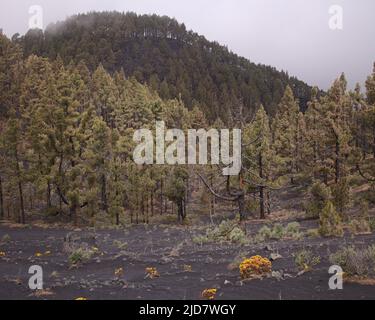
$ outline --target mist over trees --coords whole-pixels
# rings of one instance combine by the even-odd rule
[[[70,18],[66,21],[48,26],[45,32],[38,30],[30,30],[24,37],[14,36],[12,40],[23,47],[25,57],[34,54],[54,60],[59,57],[66,63],[84,61],[89,70],[93,71],[101,64],[110,74],[122,68],[127,76],[133,76],[140,82],[157,91],[162,99],[173,99],[179,96],[189,110],[196,106],[202,110],[208,120],[212,123],[218,118],[229,124],[233,123],[232,110],[240,103],[244,104],[246,112],[254,115],[257,106],[263,104],[268,113],[274,115],[281,98],[287,86],[291,87],[294,95],[298,98],[301,110],[305,110],[311,95],[311,87],[284,72],[280,72],[269,66],[255,64],[231,52],[225,47],[210,41],[191,31],[187,31],[185,26],[170,18],[153,15],[139,15],[132,13],[103,12],[97,13],[81,14]]]

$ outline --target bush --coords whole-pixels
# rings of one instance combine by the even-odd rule
[[[312,270],[314,266],[318,265],[320,262],[320,257],[318,256],[314,256],[313,252],[309,250],[302,250],[295,255],[295,263],[299,269],[299,270],[304,271],[308,271]]]
[[[331,201],[327,201],[327,202],[320,216],[320,225],[319,232],[322,236],[329,237],[329,236],[342,237],[344,233],[341,221],[341,217],[340,216],[335,209],[334,205]]]
[[[227,242],[243,244],[247,243],[247,239],[246,235],[244,231],[238,227],[237,223],[232,221],[223,221],[220,225],[214,228],[211,228],[207,230],[205,235],[193,238],[193,242],[198,244],[218,242]]]
[[[255,237],[255,242],[263,242],[267,240],[271,239],[272,235],[272,230],[271,228],[267,226],[263,226],[258,232],[258,233]]]
[[[369,224],[371,232],[375,232],[375,217],[371,217],[370,219],[369,217]]]
[[[350,276],[358,276],[362,277],[372,275],[372,277],[375,273],[375,244],[365,249],[358,249],[354,247],[346,247],[341,249],[334,254],[330,256],[330,262],[337,265],[341,267],[346,274]]]
[[[375,204],[375,183],[372,183],[369,190],[365,192],[364,191],[363,197],[366,202],[373,204]]]
[[[309,193],[310,197],[310,201],[306,204],[306,213],[308,217],[314,218],[318,218],[325,206],[327,201],[331,199],[331,194],[330,190],[327,186],[320,182],[317,182],[313,184],[313,185],[310,189]]]
[[[275,223],[273,230],[272,229],[271,239],[275,240],[279,240],[283,238],[285,234],[284,229],[284,228],[281,224],[277,223],[276,225]]]
[[[11,238],[8,234],[6,234],[2,237],[1,241],[2,243],[6,243],[10,242]]]
[[[206,289],[201,293],[201,297],[208,300],[214,300],[216,296],[217,292],[217,289],[213,288],[214,289]]]
[[[78,250],[73,251],[69,257],[69,263],[72,265],[78,265],[87,261],[90,260],[93,255],[94,255],[94,251],[88,249],[80,248],[76,249]]]
[[[350,225],[349,223],[349,228],[352,234],[356,235],[361,234],[366,234],[371,233],[371,227],[369,221],[364,218],[359,218],[361,219],[355,219],[351,220]]]
[[[240,265],[240,270],[241,278],[244,279],[249,279],[255,276],[262,276],[268,274],[272,271],[272,263],[266,258],[264,258],[260,256],[255,256],[248,259],[245,259]]]
[[[270,240],[280,240],[286,238],[297,239],[295,240],[301,239],[302,235],[300,231],[300,224],[296,222],[291,222],[293,223],[289,223],[284,229],[283,225],[278,223],[274,225],[272,229],[271,228],[267,226],[263,226],[258,232],[258,233],[255,237],[255,242],[262,242]]]
[[[340,214],[343,219],[345,211],[349,205],[351,200],[350,193],[350,187],[348,182],[347,179],[342,179],[340,182],[332,186],[331,188],[333,200],[332,200],[335,207],[338,211]]]
[[[289,223],[286,227],[285,233],[287,237],[297,240],[302,238],[303,234],[300,231],[301,227],[299,223],[297,222],[291,222],[293,223]]]
[[[311,229],[307,230],[307,234],[306,232],[307,237],[312,238],[318,238],[320,236],[319,229]]]

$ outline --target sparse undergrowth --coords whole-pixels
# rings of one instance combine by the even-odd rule
[[[223,221],[219,226],[212,228],[207,229],[205,235],[199,236],[193,238],[193,242],[197,244],[214,243],[223,243],[225,242],[239,244],[247,244],[248,240],[244,231],[240,228],[236,222],[230,221]]]
[[[320,256],[314,255],[314,253],[310,250],[303,249],[294,255],[295,263],[299,270],[304,272],[311,271],[315,266],[319,264],[321,260]]]
[[[254,243],[261,243],[265,241],[274,240],[289,239],[298,240],[302,238],[303,234],[300,229],[301,229],[300,223],[295,222],[291,222],[285,228],[282,224],[276,223],[272,228],[268,226],[262,227],[254,238]]]
[[[350,276],[369,277],[369,276],[374,277],[375,275],[375,244],[367,248],[361,249],[357,248],[353,246],[345,247],[330,256],[331,263],[335,264],[341,267],[346,275]]]
[[[69,262],[71,266],[75,266],[79,265],[88,261],[92,258],[95,253],[95,251],[87,248],[78,248],[70,254],[69,258]]]

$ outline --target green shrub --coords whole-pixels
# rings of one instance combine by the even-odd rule
[[[78,265],[87,261],[91,259],[94,254],[95,253],[91,250],[90,249],[78,248],[78,249],[72,252],[69,257],[69,263],[72,265]]]
[[[118,249],[123,250],[127,249],[128,245],[128,243],[126,242],[122,242],[118,240],[114,240],[113,243],[113,245],[117,247]]]
[[[370,233],[371,231],[371,227],[369,222],[370,221],[364,218],[360,218],[358,219],[354,219],[350,221],[349,228],[352,234],[356,234],[355,235],[359,234]]]
[[[271,239],[275,240],[279,240],[283,238],[285,234],[285,232],[284,227],[280,224],[278,223],[274,225],[271,236]]]
[[[339,266],[343,269],[344,272],[350,276],[358,276],[362,277],[371,275],[375,275],[375,244],[365,249],[359,249],[352,246],[350,247],[345,247],[330,256],[330,262]]]
[[[332,196],[332,200],[335,207],[340,214],[342,218],[345,218],[344,214],[346,209],[347,209],[350,204],[351,198],[350,191],[350,187],[348,182],[347,179],[343,179],[338,183],[336,184],[331,187]]]
[[[237,223],[233,221],[223,221],[220,225],[214,228],[211,228],[207,230],[205,235],[199,236],[193,238],[193,242],[198,244],[211,243],[216,243],[227,242],[244,244],[247,243],[247,239],[246,235],[244,231],[238,227]]]
[[[303,235],[300,230],[301,228],[300,224],[297,222],[293,222],[288,224],[285,230],[285,233],[287,237],[297,240],[302,238],[303,236]]]
[[[329,236],[342,237],[344,234],[343,228],[340,215],[337,212],[332,202],[328,200],[325,206],[320,215],[320,226],[319,231],[322,236],[329,237]]]
[[[11,238],[8,234],[6,234],[2,237],[1,241],[2,243],[6,243],[10,242]]]
[[[271,228],[267,226],[263,226],[258,232],[255,238],[256,243],[257,242],[262,242],[271,239],[272,235],[272,230]]]
[[[264,226],[260,229],[255,237],[255,242],[258,242],[257,243],[266,241],[271,240],[279,240],[287,238],[297,239],[295,240],[301,239],[302,235],[300,231],[300,224],[296,222],[291,222],[293,223],[290,223],[284,228],[282,224],[278,223],[273,226],[272,229],[268,226]]]
[[[305,249],[295,254],[295,263],[300,271],[309,271],[313,269],[313,267],[319,264],[321,259],[319,256],[314,256],[313,252]]]
[[[237,227],[230,232],[229,237],[230,242],[235,243],[244,243],[244,241],[246,238],[246,236],[243,230]]]
[[[371,232],[375,232],[375,217],[371,217],[370,219],[369,217],[369,224]]]
[[[316,238],[320,237],[319,229],[311,229],[307,230],[307,234],[306,232],[307,237],[312,238]]]
[[[318,218],[324,208],[327,201],[331,199],[331,194],[330,190],[327,186],[320,182],[315,182],[310,189],[309,193],[310,197],[310,201],[306,204],[306,213],[308,217],[314,218]]]
[[[367,203],[375,204],[375,183],[371,183],[370,189],[363,193],[363,197],[364,201],[369,202]]]

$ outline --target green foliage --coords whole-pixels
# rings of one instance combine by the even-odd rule
[[[340,214],[343,219],[346,208],[349,206],[351,200],[350,193],[350,187],[348,183],[347,179],[343,179],[338,183],[336,184],[331,187],[332,193],[332,200],[334,205]]]
[[[371,183],[369,190],[364,192],[362,195],[363,199],[362,201],[368,202],[369,203],[373,205],[375,204],[375,183]]]
[[[295,254],[295,263],[297,267],[298,267],[300,271],[309,271],[313,269],[313,267],[314,267],[320,263],[321,259],[319,256],[315,256],[313,252],[311,250],[307,250],[303,249],[305,250],[300,251]]]
[[[292,239],[297,240],[301,239],[303,235],[300,230],[300,224],[296,222],[292,222],[285,227],[281,224],[277,223],[271,228],[267,226],[264,226],[260,229],[255,237],[255,242],[262,242],[270,240]]]
[[[320,226],[319,231],[322,236],[328,237],[333,236],[338,237],[342,237],[344,233],[341,218],[339,214],[337,212],[332,202],[331,201],[327,201],[325,206],[322,211],[320,215]]]
[[[263,104],[270,112],[275,113],[275,107],[279,102],[287,85],[291,86],[301,102],[301,108],[305,109],[311,90],[306,84],[271,67],[255,64],[232,53],[226,48],[215,42],[210,42],[203,37],[187,30],[184,24],[180,24],[174,19],[152,15],[138,15],[131,13],[104,12],[77,15],[60,24],[50,25],[45,32],[38,33],[32,30],[18,40],[28,57],[32,53],[54,58],[59,55],[65,63],[86,61],[90,70],[94,70],[101,64],[112,73],[122,68],[128,76],[150,86],[153,90],[157,90],[161,97],[166,100],[181,97],[184,103],[190,108],[197,102],[207,117],[213,122],[219,117],[227,122],[231,120],[231,105],[242,99],[247,110],[252,110],[256,105]]]
[[[274,190],[291,184],[300,186],[301,193],[315,181],[310,190],[306,211],[308,216],[320,218],[320,233],[327,236],[342,236],[342,224],[354,191],[349,186],[369,184],[355,197],[358,202],[364,200],[371,205],[375,202],[375,184],[371,182],[374,170],[375,70],[366,83],[366,96],[357,85],[354,91],[348,91],[345,76],[340,76],[324,96],[314,87],[306,114],[300,111],[306,107],[311,91],[309,87],[284,73],[265,66],[255,65],[231,53],[225,48],[186,30],[185,26],[165,17],[112,13],[91,13],[72,17],[64,23],[49,26],[45,32],[32,30],[23,37],[10,40],[0,34],[0,151],[1,213],[8,211],[10,216],[24,224],[28,213],[59,214],[59,218],[69,216],[73,223],[99,225],[151,222],[150,217],[157,221],[155,211],[160,209],[160,221],[169,221],[177,211],[180,222],[186,223],[187,209],[191,209],[191,194],[205,190],[205,205],[213,217],[215,213],[215,197],[205,189],[198,190],[193,168],[185,166],[137,166],[132,159],[135,144],[132,138],[136,130],[142,128],[155,130],[155,120],[164,120],[168,128],[190,129],[240,127],[243,133],[243,169],[239,176],[225,180],[213,166],[203,171],[209,176],[212,189],[223,187],[220,194],[240,194],[247,203],[246,210],[260,210],[260,218],[265,219],[272,209]],[[259,241],[301,238],[300,225],[293,223],[285,227],[279,224],[261,229],[254,239]],[[246,242],[246,235],[237,225],[228,229],[224,225],[209,231],[204,238],[239,243]],[[352,231],[356,233],[373,228],[373,220],[367,216],[351,222]],[[242,201],[238,201],[242,219],[246,215]],[[246,121],[255,114],[253,122]]]
[[[308,217],[318,218],[321,214],[327,202],[331,197],[331,194],[330,189],[320,182],[315,182],[310,189],[309,193],[310,199],[308,203],[306,205],[306,212]]]
[[[370,246],[370,247],[363,249],[352,247],[345,247],[330,256],[331,263],[335,264],[340,266],[347,275],[352,276],[359,276],[361,277],[373,275],[375,274],[375,246]]]
[[[306,235],[307,237],[312,238],[319,238],[320,236],[319,229],[309,229],[308,231],[307,229]]]
[[[248,241],[246,235],[244,231],[238,227],[237,223],[230,221],[224,221],[218,226],[207,230],[205,235],[196,237],[192,241],[197,244],[212,243],[220,243],[227,242],[241,244],[246,244]]]
[[[0,242],[5,244],[11,241],[11,236],[10,238],[9,234],[4,234],[6,235],[3,235]]]
[[[366,234],[371,232],[371,226],[368,219],[364,218],[360,218],[356,219],[352,219],[349,224],[349,228],[352,234],[356,235],[361,234]]]
[[[69,263],[73,266],[75,266],[86,262],[91,259],[94,254],[94,251],[91,250],[86,248],[78,248],[70,254],[69,259]]]

